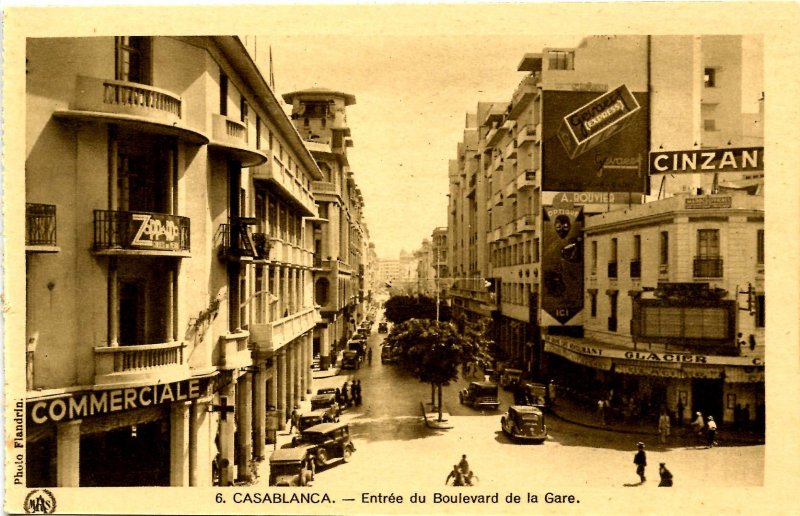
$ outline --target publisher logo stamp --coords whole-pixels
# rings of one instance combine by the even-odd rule
[[[26,514],[53,514],[56,508],[56,500],[52,492],[46,489],[37,489],[30,492],[26,497],[24,503],[24,510]]]

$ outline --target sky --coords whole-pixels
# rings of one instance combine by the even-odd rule
[[[365,213],[371,239],[380,258],[397,258],[401,250],[412,251],[420,247],[422,240],[430,237],[433,229],[447,224],[448,160],[456,158],[457,143],[461,141],[467,112],[474,112],[479,101],[509,101],[514,90],[526,73],[516,69],[525,52],[539,52],[546,46],[574,46],[581,38],[574,36],[561,37],[440,35],[417,36],[399,35],[258,35],[258,64],[265,67],[271,45],[276,94],[280,95],[292,91],[314,87],[324,87],[356,95],[356,104],[348,107],[347,115],[354,145],[348,152],[349,163],[365,199]]]

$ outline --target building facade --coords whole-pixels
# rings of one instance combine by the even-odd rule
[[[320,367],[327,369],[356,327],[356,323],[365,317],[366,295],[365,275],[368,256],[368,234],[363,212],[364,200],[348,162],[347,149],[353,146],[350,128],[347,123],[346,109],[356,101],[352,94],[320,88],[313,88],[284,94],[283,100],[292,106],[292,116],[295,126],[322,172],[322,177],[313,183],[312,189],[319,206],[319,223],[314,230],[313,243],[317,259],[314,272],[314,301],[319,305],[322,318],[314,332],[314,351],[320,355]]]
[[[487,278],[492,286],[485,290],[482,280],[456,282],[451,291],[455,311],[470,317],[492,316],[501,358],[544,380],[556,373],[563,359],[587,363],[572,348],[551,360],[557,341],[575,341],[594,331],[592,339],[607,338],[597,334],[587,293],[596,290],[601,299],[609,287],[595,289],[585,272],[589,221],[598,216],[636,218],[638,206],[644,201],[691,195],[698,197],[688,205],[704,206],[703,193],[730,193],[735,206],[741,193],[762,194],[763,173],[762,93],[746,92],[746,84],[757,83],[762,71],[744,62],[744,45],[760,45],[758,38],[735,36],[599,36],[585,38],[576,48],[550,48],[524,55],[517,70],[527,73],[507,102],[479,102],[475,114],[468,114],[462,141],[449,165],[448,264],[456,277]],[[730,420],[727,399],[736,389],[714,385],[712,395],[700,395],[708,389],[696,388],[683,405],[694,403]],[[726,286],[709,286],[712,293],[728,292],[718,300],[729,304],[736,299],[736,285],[753,285],[758,299],[758,285],[748,269],[726,269]],[[759,404],[759,372],[754,370],[743,398],[749,402],[751,416]],[[705,283],[685,276],[667,276],[646,287],[662,294],[670,283]],[[719,173],[709,173],[693,165],[702,152],[712,155]],[[735,334],[753,335],[757,354],[760,332],[736,326]],[[676,392],[688,389],[685,385],[662,400],[674,411]],[[684,223],[684,207],[669,216]],[[744,103],[758,105],[758,112],[744,113]],[[756,226],[760,216],[756,207],[750,217]],[[603,321],[610,326],[620,315],[616,313]],[[661,153],[658,169],[648,161]],[[735,368],[741,365],[749,356],[727,364]],[[741,200],[750,207],[764,200]]]
[[[30,39],[27,46],[26,205],[28,486],[226,485],[250,477],[250,461],[263,459],[270,430],[282,428],[290,408],[304,398],[311,388],[312,331],[319,318],[312,299],[313,227],[318,218],[312,186],[323,174],[238,37],[99,37]]]

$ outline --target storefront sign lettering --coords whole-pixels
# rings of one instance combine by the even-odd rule
[[[763,158],[764,152],[764,147],[749,147],[747,148],[734,148],[655,152],[650,152],[649,166],[650,174],[667,173],[733,172],[764,170]]]
[[[719,197],[717,196],[705,196],[701,197],[689,197],[685,198],[685,209],[713,209],[730,208],[732,203],[732,197],[728,196]]]
[[[160,404],[196,399],[204,395],[208,385],[208,379],[192,379],[168,384],[150,385],[132,388],[83,392],[66,397],[28,402],[28,421],[36,424],[65,421],[137,409]]]
[[[706,357],[701,355],[690,355],[667,353],[643,352],[629,351],[625,353],[624,358],[629,359],[656,362],[668,362],[691,363],[706,363]]]
[[[643,194],[639,193],[617,192],[556,192],[554,198],[553,204],[560,204],[564,203],[577,204],[641,204]]]
[[[157,242],[171,243],[177,242],[179,234],[179,228],[175,221],[167,215],[147,214],[136,213],[131,215],[134,221],[140,221],[141,223],[131,242],[131,246],[154,247]]]

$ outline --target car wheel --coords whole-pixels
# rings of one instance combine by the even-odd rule
[[[345,447],[343,451],[343,460],[344,462],[348,462],[351,457],[352,453],[352,451],[349,447]]]
[[[321,449],[317,452],[316,459],[316,461],[319,466],[323,466],[326,465],[328,459],[327,457],[327,453],[325,450]]]

